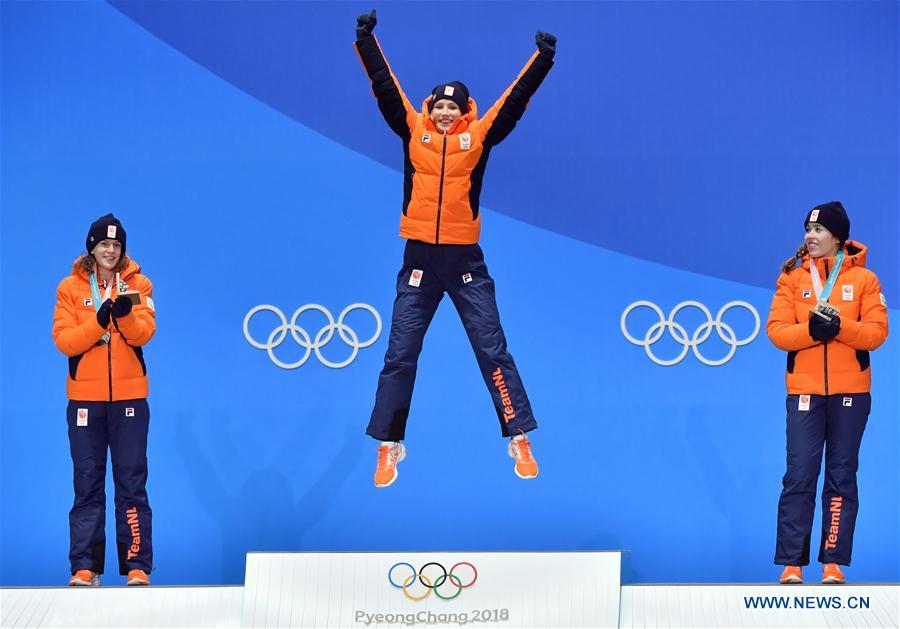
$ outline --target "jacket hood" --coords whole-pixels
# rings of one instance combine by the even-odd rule
[[[476,102],[470,97],[468,100],[468,111],[457,119],[447,132],[448,135],[451,134],[464,132],[470,124],[478,119],[477,108]],[[426,122],[426,127],[438,131],[431,120],[430,113],[428,109],[428,105],[432,98],[430,94],[422,103],[421,113],[425,116]]]
[[[845,259],[844,264],[849,265],[847,268],[854,266],[865,267],[867,250],[867,247],[861,243],[851,240],[847,240],[844,245],[843,249],[845,253]],[[809,272],[810,266],[810,261],[811,257],[808,252],[802,259],[801,267]],[[834,261],[834,256],[826,259],[830,262]]]
[[[127,257],[127,263],[124,269],[119,272],[121,279],[125,280],[129,277],[141,271],[140,266],[133,260],[129,257]],[[89,281],[88,275],[79,265],[79,263],[82,258],[81,256],[74,261],[71,274],[87,281]]]

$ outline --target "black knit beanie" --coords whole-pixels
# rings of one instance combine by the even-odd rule
[[[823,226],[839,239],[842,245],[849,239],[850,220],[842,204],[838,200],[815,206],[808,214],[804,222],[804,227],[809,223],[814,222]]]
[[[126,233],[119,220],[115,218],[113,214],[110,213],[96,220],[90,227],[86,240],[86,249],[90,254],[101,240],[111,239],[121,242],[122,255],[126,250]]]
[[[468,109],[469,90],[462,82],[456,81],[449,82],[451,83],[440,84],[434,88],[431,95],[432,97],[428,105],[429,112],[431,112],[436,102],[443,99],[448,99],[456,103],[459,107],[462,113],[466,113]]]

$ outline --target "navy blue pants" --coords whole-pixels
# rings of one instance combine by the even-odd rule
[[[116,536],[120,574],[125,575],[129,570],[140,569],[150,574],[152,567],[152,515],[145,488],[148,474],[146,453],[149,424],[149,409],[146,398],[114,402],[100,402],[70,401],[67,410],[68,432],[73,463],[75,500],[69,515],[70,527],[70,561],[72,574],[81,569],[88,569],[99,574],[104,573],[106,500],[105,483],[108,448],[111,453],[115,491]]]
[[[491,395],[503,435],[507,437],[532,430],[537,427],[530,405],[513,359],[508,350],[496,303],[494,283],[488,272],[481,248],[477,245],[433,245],[416,241],[407,241],[403,265],[397,277],[397,295],[394,303],[389,341],[384,367],[380,373],[375,404],[366,433],[378,440],[397,441],[404,438],[419,357],[425,333],[445,292],[449,295],[463,323],[486,385]]]
[[[824,445],[825,457],[825,476],[822,497],[822,531],[818,562],[850,565],[853,537],[858,508],[857,484],[858,454],[871,406],[870,393],[822,396],[809,395],[809,410],[801,410],[805,396],[787,395],[787,470],[783,478],[783,489],[779,502],[775,564],[806,566],[809,562],[810,540],[815,507],[815,494]]]

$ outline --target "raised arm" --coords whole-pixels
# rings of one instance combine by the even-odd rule
[[[355,47],[365,70],[372,84],[372,90],[377,100],[379,108],[384,118],[392,130],[403,138],[410,138],[416,112],[400,87],[384,56],[379,44],[372,32],[377,22],[374,9],[368,14],[360,15],[357,19],[356,40]]]
[[[556,37],[548,33],[538,31],[535,38],[538,50],[534,53],[516,79],[491,108],[486,113],[482,119],[481,130],[484,144],[490,146],[498,144],[512,131],[523,114],[530,100],[552,67],[555,53]]]

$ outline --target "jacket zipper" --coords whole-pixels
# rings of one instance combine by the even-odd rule
[[[443,187],[445,171],[446,143],[446,132],[444,132],[443,137],[442,157],[441,170],[439,189],[439,195],[437,212],[436,233],[435,244],[439,244],[439,234],[442,203]]]
[[[823,343],[824,355],[824,374],[825,396],[829,395],[828,384],[828,361],[827,350],[828,342],[827,340]],[[827,260],[824,261],[825,275],[827,279],[828,273],[828,267]]]
[[[112,335],[110,336],[110,340],[107,344],[108,350],[108,374],[109,396],[109,401],[112,402],[113,401],[112,392],[111,354]]]

